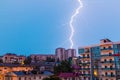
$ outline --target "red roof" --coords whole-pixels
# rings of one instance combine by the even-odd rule
[[[73,77],[78,77],[80,75],[76,73],[60,73],[59,76],[60,78],[64,78]]]
[[[113,56],[120,56],[120,54],[113,54]]]

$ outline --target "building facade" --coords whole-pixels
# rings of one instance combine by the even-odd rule
[[[19,56],[15,54],[9,53],[6,54],[2,57],[3,63],[22,63],[26,58],[26,57],[21,55]]]
[[[57,57],[53,54],[34,54],[30,55],[30,56],[32,60],[32,62],[36,62],[37,60],[37,62],[46,61],[48,57],[49,58],[54,59]]]
[[[55,52],[56,54],[56,58],[60,60],[58,61],[66,60],[65,49],[66,48],[57,48]]]
[[[20,65],[10,64],[0,64],[0,80],[5,80],[5,75],[10,72],[17,71],[32,71],[33,70],[33,66]]]
[[[55,52],[56,54],[56,58],[60,60],[61,61],[68,60],[70,58],[76,57],[76,50],[74,49],[67,49],[67,50],[64,48],[57,48]]]
[[[84,47],[80,47],[78,51],[79,51],[80,58],[80,62],[79,64],[81,67],[80,71],[81,73],[81,79],[84,80],[119,80],[120,78],[119,79],[120,73],[120,57],[118,56],[113,56],[116,54],[120,54],[120,42],[113,42],[108,39],[102,39],[100,42],[100,44],[89,46]]]

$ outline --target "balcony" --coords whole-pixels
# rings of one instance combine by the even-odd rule
[[[90,53],[90,51],[88,50],[86,50],[85,53]]]
[[[89,74],[81,74],[81,76],[92,76]]]
[[[101,51],[108,50],[113,50],[113,48],[105,48],[101,49]]]
[[[106,55],[101,55],[101,57],[110,57],[112,56],[115,57],[111,54],[104,54]]]
[[[78,64],[90,64],[90,62],[81,62]]]
[[[101,68],[101,70],[116,70],[116,68]]]
[[[115,61],[101,61],[101,63],[115,63]]]
[[[102,75],[102,77],[117,77],[114,75]]]
[[[83,58],[90,58],[90,56],[82,56],[84,57],[80,57]]]
[[[82,68],[79,70],[90,70],[90,68]]]

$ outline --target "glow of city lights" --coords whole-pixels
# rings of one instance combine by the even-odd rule
[[[69,39],[71,45],[70,46],[71,50],[72,49],[74,45],[73,38],[75,30],[74,29],[73,23],[75,19],[75,16],[76,18],[79,13],[81,8],[83,8],[83,4],[81,0],[78,0],[79,6],[76,10],[75,8],[75,12],[71,17],[69,24],[71,31],[71,33]]]

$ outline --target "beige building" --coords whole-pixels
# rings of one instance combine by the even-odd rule
[[[33,54],[29,56],[32,58],[32,62],[34,62],[36,59],[39,63],[39,61],[44,61],[48,59],[46,58],[51,58],[55,59],[55,55],[51,54]]]
[[[115,65],[116,67],[115,63],[116,65],[115,61],[115,57],[113,56],[114,52],[114,43],[111,42],[107,42],[106,40],[106,44],[104,40],[103,42],[102,40],[100,45],[101,51],[101,60],[100,58],[101,63],[100,66],[101,64],[100,73],[100,79],[105,80],[117,80],[116,74],[117,76],[116,72],[116,68]]]
[[[20,55],[22,56],[18,56],[15,54],[8,53],[6,54],[2,57],[3,63],[22,63],[26,58],[27,57]]]

